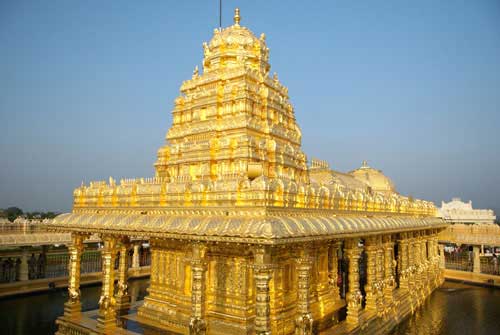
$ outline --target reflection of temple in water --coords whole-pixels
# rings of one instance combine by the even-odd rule
[[[269,54],[264,34],[258,38],[241,24],[238,10],[231,27],[215,30],[211,41],[204,44],[203,71],[195,69],[192,78],[182,83],[181,94],[175,101],[172,126],[166,135],[168,143],[159,150],[155,178],[92,182],[74,190],[74,211],[56,218],[49,228],[72,233],[73,241],[70,260],[70,298],[59,321],[59,334],[126,333],[124,329],[117,330],[117,319],[128,318],[146,327],[182,334],[309,334],[324,331],[339,334],[369,329],[382,334],[421,304],[442,281],[438,265],[437,233],[446,226],[436,215],[433,203],[399,195],[389,178],[367,164],[349,173],[334,171],[324,161],[312,160],[310,167],[301,148],[301,133],[286,89],[276,75],[270,75]],[[81,315],[79,288],[80,262],[84,241],[90,233],[99,233],[105,244],[102,253],[103,283],[97,320]],[[128,316],[130,304],[125,267],[130,237],[149,238],[151,247],[151,278],[147,296],[137,311]],[[120,251],[116,291],[113,265]]]

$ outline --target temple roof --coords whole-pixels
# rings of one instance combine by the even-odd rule
[[[133,236],[164,237],[187,239],[219,240],[230,239],[242,239],[252,242],[251,240],[266,240],[271,243],[308,238],[330,238],[370,234],[370,233],[439,228],[446,225],[441,219],[430,217],[423,218],[409,217],[372,217],[336,216],[326,211],[316,211],[305,214],[297,212],[282,217],[279,212],[256,216],[246,215],[233,215],[229,216],[222,212],[212,215],[206,215],[192,211],[187,213],[149,214],[132,213],[128,214],[116,213],[103,214],[83,213],[71,213],[60,215],[49,225],[51,229],[73,230],[78,231],[84,229],[90,232],[127,234]]]

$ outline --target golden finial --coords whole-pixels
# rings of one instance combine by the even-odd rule
[[[239,25],[240,21],[240,12],[239,8],[236,8],[235,11],[234,19],[234,23],[235,25]]]
[[[362,164],[362,168],[368,168],[368,165],[366,160],[363,160]]]

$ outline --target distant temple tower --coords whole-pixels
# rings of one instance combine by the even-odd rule
[[[270,76],[269,53],[263,33],[259,38],[240,24],[240,12],[236,10],[233,26],[215,31],[212,40],[204,45],[203,72],[195,68],[192,78],[183,83],[173,111],[173,124],[166,136],[167,142],[158,152],[155,177],[91,182],[75,189],[73,211],[59,216],[46,226],[53,231],[71,231],[69,296],[64,315],[58,319],[58,334],[130,334],[125,320],[137,321],[146,334],[164,333],[200,335],[210,334],[309,335],[325,330],[335,333],[386,333],[419,306],[443,280],[439,265],[437,234],[447,226],[437,215],[433,203],[398,194],[389,178],[366,164],[351,173],[334,172],[326,161],[312,159],[310,168],[301,147],[301,135],[286,89],[275,75]],[[102,240],[103,285],[96,318],[81,312],[80,287],[80,262],[85,240],[92,234],[98,234]],[[127,286],[127,254],[132,236],[150,240],[152,278],[143,304],[131,311]],[[116,293],[114,265],[116,257],[120,258]]]

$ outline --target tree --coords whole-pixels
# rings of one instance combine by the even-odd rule
[[[42,216],[42,218],[52,219],[56,217],[59,214],[54,212],[49,211],[49,212],[44,213]]]
[[[21,216],[23,213],[22,209],[21,209],[17,207],[10,207],[4,210],[4,211],[7,216],[8,220],[12,222],[19,216]]]

